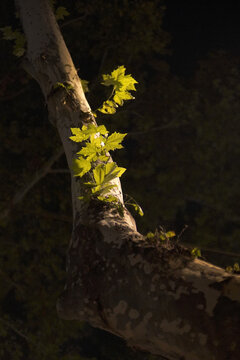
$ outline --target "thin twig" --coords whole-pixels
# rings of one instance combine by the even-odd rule
[[[20,292],[22,296],[24,293],[24,292],[21,286],[19,286],[16,282],[12,280],[10,276],[0,268],[0,276],[2,276],[2,277],[6,282],[10,284]]]
[[[148,134],[153,132],[157,132],[172,128],[177,128],[183,125],[176,126],[176,123],[173,121],[168,124],[159,127],[155,127],[147,130],[134,132],[130,132],[128,133],[128,137],[134,137],[136,136]]]
[[[46,218],[55,220],[63,222],[72,223],[73,220],[71,216],[64,215],[60,214],[53,213],[45,210],[35,211],[37,210],[28,210],[27,213],[34,214],[35,216],[44,217]]]
[[[61,28],[65,27],[69,25],[71,25],[78,22],[79,21],[85,19],[88,14],[84,14],[83,16],[80,16],[76,18],[69,20],[65,22],[58,26]]]
[[[37,339],[37,341],[32,338],[31,338],[15,327],[13,324],[6,320],[0,317],[0,322],[1,322],[7,327],[18,335],[25,340],[30,344],[34,345],[34,346],[37,350],[42,352],[42,354],[46,355],[45,345],[38,341]]]
[[[13,331],[28,342],[30,342],[32,341],[28,338],[30,337],[28,337],[19,330],[15,328],[15,326],[10,323],[2,318],[0,318],[0,322],[1,322],[5,325],[10,329]]]
[[[240,222],[240,217],[236,216],[233,214],[226,214],[225,210],[222,208],[221,207],[212,205],[206,202],[199,199],[193,198],[189,198],[186,200],[194,202],[204,207],[211,209],[215,211],[217,211],[222,214],[225,218],[226,219],[232,222]]]
[[[206,248],[202,248],[201,246],[197,246],[201,249],[200,250],[204,252],[208,252],[222,255],[230,257],[240,258],[240,254],[238,253],[228,252],[216,249]],[[196,245],[193,244],[189,244],[189,243],[182,242],[183,245],[187,247],[192,248]]]
[[[219,250],[207,248],[202,248],[201,250],[205,252],[215,253],[218,254],[230,257],[235,257],[240,258],[240,254],[239,253],[227,252]]]
[[[20,95],[24,93],[29,89],[29,85],[26,86],[20,89],[16,92],[8,96],[6,96],[0,97],[0,102],[4,102],[13,100],[14,99]]]
[[[21,202],[26,195],[34,186],[36,184],[49,173],[53,164],[61,157],[64,152],[63,148],[61,146],[53,155],[43,166],[40,170],[36,172],[32,178],[26,183],[28,184],[24,186],[18,191],[16,193],[12,200],[10,202],[10,206],[7,207],[0,215],[0,219],[4,219],[8,217],[10,213],[14,206]]]
[[[70,174],[70,170],[68,169],[52,169],[48,172],[50,173],[54,173],[58,174],[59,173],[63,173]]]

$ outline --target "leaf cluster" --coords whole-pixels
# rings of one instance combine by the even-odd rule
[[[125,205],[128,206],[132,206],[136,213],[137,213],[141,216],[145,215],[144,214],[143,210],[139,204],[138,204],[134,198],[128,195],[124,195],[128,198],[125,201]]]
[[[56,8],[55,12],[55,16],[57,21],[62,20],[64,20],[65,17],[70,15],[70,14],[65,7],[61,6],[60,6]]]
[[[198,248],[196,247],[191,250],[191,254],[194,258],[198,258],[201,257],[201,250]]]
[[[235,262],[233,266],[228,266],[226,267],[226,271],[233,274],[240,274],[240,267],[239,263]]]
[[[0,30],[2,33],[3,39],[7,40],[14,41],[13,51],[13,55],[20,57],[25,54],[25,49],[26,39],[23,33],[18,30],[19,29],[13,30],[11,26],[8,26],[0,28]]]
[[[112,184],[113,180],[119,177],[124,173],[126,169],[118,166],[115,162],[110,162],[109,150],[122,149],[123,147],[121,143],[126,135],[127,134],[123,134],[115,132],[108,137],[108,133],[109,133],[104,125],[97,126],[90,123],[88,126],[83,125],[82,128],[71,128],[73,136],[69,137],[72,141],[80,143],[84,141],[84,145],[78,153],[77,151],[77,159],[74,159],[73,166],[74,176],[83,177],[86,173],[90,173],[91,181],[85,182],[86,189],[88,190],[86,195],[79,198],[83,200],[87,200],[92,196],[96,197],[100,200],[106,199],[110,202],[116,202],[117,198],[109,195],[109,191],[117,185]]]
[[[134,99],[130,91],[136,91],[135,85],[137,82],[130,74],[126,75],[125,73],[126,69],[124,66],[120,66],[109,74],[103,74],[103,80],[102,84],[105,86],[113,86],[113,90],[111,95],[108,100],[104,101],[103,105],[99,108],[97,110],[105,114],[113,114],[116,112],[116,108],[123,105],[124,101]]]
[[[25,45],[26,47],[26,39],[24,34],[19,29],[13,30],[11,26],[6,26],[1,28],[0,29],[1,33],[2,31],[2,36],[4,40],[7,40],[14,41],[13,49],[13,53],[16,57],[20,57],[23,56],[26,50]],[[57,21],[62,20],[64,20],[66,16],[69,16],[70,14],[65,7],[61,6],[60,6],[56,8],[55,12],[55,16]],[[51,5],[54,9],[54,5],[55,1],[51,1]],[[83,83],[83,88],[87,88],[87,83]]]
[[[167,241],[171,238],[175,237],[176,235],[174,231],[168,231],[166,232],[161,226],[158,230],[157,228],[154,233],[152,232],[148,232],[146,236],[147,239],[154,241]]]
[[[73,168],[74,176],[82,177],[89,173],[90,181],[84,182],[85,188],[85,194],[79,197],[79,200],[88,201],[92,198],[96,198],[101,201],[105,202],[109,202],[115,205],[122,217],[124,209],[118,198],[111,194],[111,190],[118,186],[113,182],[122,176],[126,169],[122,167],[118,167],[116,163],[111,161],[109,151],[123,148],[122,142],[127,134],[116,132],[109,135],[109,132],[104,125],[97,126],[93,124],[83,125],[82,128],[71,128],[72,133],[71,140],[78,143],[82,143],[82,149],[76,154],[77,158],[73,160]],[[129,100],[134,98],[129,91],[136,90],[134,84],[138,82],[130,75],[125,75],[125,66],[120,66],[110,74],[103,75],[103,85],[108,86],[113,86],[113,91],[111,96],[112,100],[106,100],[98,111],[105,113],[112,114],[115,112],[118,105],[123,105],[124,100]],[[126,204],[132,206],[139,215],[143,216],[143,211],[139,204],[132,198],[128,197]],[[60,87],[63,84],[58,83]],[[84,85],[87,85],[86,80]],[[82,82],[83,88],[84,83]]]
[[[60,89],[58,88],[63,88],[68,93],[73,89],[72,85],[70,83],[66,82],[62,83],[63,82],[56,82],[53,87],[53,90]],[[84,80],[80,79],[81,83],[84,93],[89,92],[88,83],[90,83],[86,80]]]

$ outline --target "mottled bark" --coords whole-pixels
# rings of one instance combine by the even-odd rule
[[[59,316],[64,319],[76,319],[87,321],[94,326],[104,329],[125,339],[129,345],[165,357],[170,360],[238,360],[240,352],[240,276],[234,276],[211,264],[192,258],[188,251],[175,244],[152,243],[137,232],[134,220],[128,212],[124,211],[124,218],[120,217],[116,210],[99,202],[93,201],[86,207],[76,198],[81,192],[81,179],[72,177],[72,191],[74,219],[72,237],[68,251],[67,270],[67,283],[64,291],[58,301],[57,307]],[[94,121],[90,108],[83,93],[80,81],[47,0],[18,0],[20,15],[27,40],[28,48],[25,66],[40,85],[47,103],[51,121],[55,124],[61,138],[70,168],[73,156],[76,152],[76,144],[69,140],[70,127],[77,127],[85,123]],[[69,93],[60,89],[55,92],[53,88],[56,82],[72,84],[73,90]],[[121,186],[118,181],[117,195],[122,202]]]

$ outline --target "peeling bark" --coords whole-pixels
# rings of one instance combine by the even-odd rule
[[[94,201],[87,206],[82,204],[77,198],[81,193],[81,179],[72,177],[73,221],[73,230],[67,258],[67,285],[57,304],[58,315],[64,319],[76,319],[87,321],[93,326],[104,329],[125,339],[130,346],[163,356],[170,360],[238,360],[240,351],[240,276],[230,275],[223,270],[206,262],[193,259],[187,250],[175,244],[151,243],[137,232],[135,221],[126,209],[123,218],[109,205]],[[28,46],[25,67],[38,82],[42,90],[47,104],[51,121],[55,124],[63,144],[69,167],[77,150],[76,144],[69,140],[70,128],[95,121],[85,97],[79,78],[47,0],[18,0],[17,2]],[[54,86],[57,82],[68,83],[74,88],[69,94],[64,89],[54,90]],[[117,195],[122,202],[121,185],[118,181]]]

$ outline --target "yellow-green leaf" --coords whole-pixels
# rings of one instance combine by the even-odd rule
[[[121,177],[121,176],[126,170],[126,169],[122,167],[118,167],[116,163],[112,162],[110,163],[106,163],[108,164],[104,165],[105,174],[105,178],[104,182],[106,183],[111,181],[112,180],[117,177]]]
[[[104,102],[101,108],[98,109],[98,111],[99,111],[106,114],[114,114],[116,111],[116,103],[110,100],[108,100]]]
[[[3,39],[8,40],[14,40],[13,53],[14,55],[18,57],[22,56],[25,52],[25,47],[26,39],[23,33],[18,30],[19,29],[14,30],[10,27],[12,26],[5,26],[7,27],[0,28],[0,32],[1,30],[3,34]]]
[[[105,147],[106,151],[114,150],[116,149],[120,149],[124,147],[120,144],[122,142],[124,138],[127,134],[123,134],[115,132],[109,136],[105,142]]]
[[[93,124],[89,124],[88,126],[83,125],[82,128],[83,129],[77,128],[71,128],[72,134],[75,136],[71,136],[70,139],[73,141],[77,142],[81,142],[87,140],[90,136],[95,135],[96,135],[97,138],[100,134],[105,135],[109,134],[108,133],[108,131],[104,125],[97,126]],[[60,83],[59,82],[60,85],[59,86],[62,84]]]
[[[69,137],[72,141],[77,142],[81,142],[87,139],[88,137],[85,133],[78,128],[71,128],[71,129],[73,136]]]
[[[125,74],[126,68],[123,66],[119,66],[118,68],[113,71],[110,75],[108,74],[104,74],[103,76],[103,80],[102,84],[106,86],[114,86],[114,90],[117,92],[118,91],[132,90],[136,90],[134,84],[138,83],[137,82],[130,74],[126,75]]]
[[[146,237],[150,239],[155,237],[155,234],[151,232],[148,232],[146,236]]]
[[[116,185],[112,185],[100,186],[99,184],[98,188],[97,186],[95,191],[92,190],[92,192],[96,193],[97,192],[102,196],[106,194],[109,194],[109,191],[114,188],[116,187]]]
[[[86,157],[88,161],[94,161],[96,160],[99,149],[95,144],[91,143],[86,143],[86,147],[85,145],[77,154],[82,155]]]
[[[114,96],[113,99],[118,105],[123,105],[123,100],[130,100],[135,98],[127,91],[117,91]]]
[[[72,167],[74,174],[74,176],[79,176],[81,177],[91,169],[91,165],[90,161],[87,160],[82,157],[78,158],[80,159],[74,159],[73,162],[73,167]]]
[[[80,78],[81,83],[84,93],[89,92],[89,88],[88,87],[89,81],[81,79]]]
[[[56,9],[55,14],[56,20],[63,20],[64,18],[65,17],[70,15],[70,14],[66,9],[65,7],[61,6],[60,6]]]
[[[93,174],[96,185],[100,185],[103,184],[105,176],[105,172],[103,167],[102,165],[98,165],[94,170],[93,168]]]
[[[193,256],[197,258],[197,257],[201,257],[201,252],[199,248],[194,248],[194,250],[193,248],[191,252],[192,256]]]
[[[166,234],[166,236],[169,238],[177,236],[176,235],[174,231],[168,231]]]

